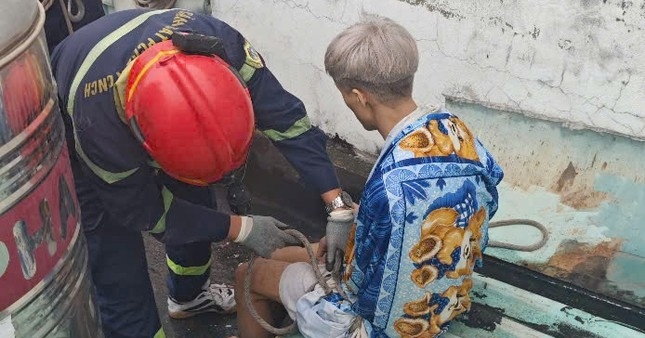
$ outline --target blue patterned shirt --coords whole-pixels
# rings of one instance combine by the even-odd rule
[[[348,249],[344,288],[349,292],[351,304],[340,305],[364,319],[368,333],[373,337],[434,337],[445,330],[451,319],[470,308],[469,290],[472,286],[471,274],[475,264],[481,264],[482,253],[487,243],[488,222],[497,210],[498,195],[496,187],[503,178],[502,170],[490,154],[460,119],[448,112],[419,108],[398,125],[390,134],[364,189],[358,214],[355,236]]]

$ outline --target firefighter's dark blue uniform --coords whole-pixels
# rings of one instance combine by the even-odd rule
[[[263,60],[241,34],[223,22],[211,17],[180,10],[153,11],[131,10],[108,15],[86,26],[63,41],[53,52],[52,62],[71,153],[77,193],[81,207],[83,224],[88,242],[93,279],[96,286],[104,329],[108,337],[154,337],[163,336],[147,271],[141,231],[149,231],[165,242],[170,276],[168,282],[170,295],[180,302],[195,298],[209,275],[210,261],[210,242],[223,240],[228,233],[229,217],[214,210],[209,188],[191,186],[174,180],[159,170],[120,117],[121,106],[115,102],[114,87],[127,65],[148,47],[167,39],[176,31],[191,31],[219,37],[223,40],[231,65],[239,71],[250,90],[258,129],[270,138],[306,181],[322,193],[338,187],[337,178],[325,150],[326,138],[322,132],[310,125],[303,103],[284,89],[264,64]]]
[[[45,31],[50,54],[56,45],[69,35],[68,29],[64,18],[63,9],[57,0],[48,10],[46,14],[45,27]],[[77,30],[91,22],[105,15],[104,12],[101,0],[83,0],[84,10],[84,17],[77,23],[72,23],[73,30]]]

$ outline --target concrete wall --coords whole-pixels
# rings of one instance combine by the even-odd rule
[[[640,104],[645,101],[645,57],[645,44],[639,43],[645,39],[645,4],[641,1],[597,0],[502,0],[498,1],[398,0],[213,0],[213,14],[237,27],[265,57],[269,66],[288,89],[303,99],[314,122],[330,134],[337,134],[362,150],[375,152],[382,141],[377,134],[364,132],[343,103],[323,68],[323,55],[327,44],[339,31],[358,20],[362,12],[377,13],[388,16],[404,25],[417,38],[422,61],[416,82],[415,98],[426,103],[443,102],[445,96],[551,120],[561,121],[570,126],[596,129],[645,140],[645,114]]]

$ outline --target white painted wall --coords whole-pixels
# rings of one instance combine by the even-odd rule
[[[268,65],[286,87],[304,101],[313,122],[330,134],[336,133],[362,150],[376,152],[382,141],[377,134],[365,132],[344,105],[332,82],[324,72],[323,55],[329,41],[344,28],[358,20],[362,12],[385,15],[403,24],[418,40],[421,62],[416,81],[415,98],[424,103],[440,103],[446,96],[547,119],[562,121],[571,127],[595,129],[645,140],[645,42],[645,5],[644,1],[594,0],[433,0],[214,0],[212,4],[214,15],[239,29],[264,56]]]

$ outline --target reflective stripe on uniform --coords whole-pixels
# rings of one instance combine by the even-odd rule
[[[164,186],[161,191],[164,207],[164,211],[160,218],[153,229],[148,232],[152,233],[157,234],[164,232],[166,228],[166,217],[171,205],[174,198],[174,195]]]
[[[312,127],[308,116],[304,116],[304,117],[294,123],[290,128],[283,132],[271,129],[262,131],[267,137],[273,141],[277,142],[282,140],[294,138],[301,135],[307,131]]]
[[[212,256],[206,264],[199,266],[184,267],[174,262],[167,256],[167,264],[171,271],[173,271],[176,275],[189,276],[199,276],[204,274],[210,268],[212,261]]]
[[[97,165],[89,159],[82,149],[78,140],[77,132],[75,127],[73,127],[73,132],[75,143],[75,150],[79,156],[94,173],[96,175],[109,184],[114,183],[126,178],[138,170],[140,168],[135,168],[127,171],[116,173],[105,170]]]
[[[77,90],[82,80],[85,76],[98,57],[113,44],[128,33],[142,24],[151,16],[164,13],[171,10],[159,10],[144,13],[136,17],[108,35],[98,42],[87,55],[76,74],[70,88],[67,107],[67,111],[70,116],[73,116],[74,103]]]
[[[154,336],[153,338],[164,338],[166,337],[165,333],[163,329],[163,328],[164,327],[160,328]]]
[[[149,166],[156,169],[162,169],[158,162],[154,161],[155,160],[150,160],[148,163]]]
[[[114,183],[126,178],[138,170],[137,168],[122,172],[115,173],[103,169],[91,161],[82,149],[76,130],[73,117],[76,94],[82,80],[88,72],[98,57],[113,44],[128,33],[142,24],[151,16],[164,13],[169,10],[154,11],[147,12],[136,17],[108,35],[101,40],[93,47],[85,58],[78,70],[73,80],[68,97],[67,112],[71,118],[75,143],[75,148],[80,157],[96,175],[106,182],[110,184]]]
[[[244,81],[244,82],[248,83],[254,74],[256,70],[257,69],[253,67],[245,63],[244,63],[242,67],[238,71]]]

